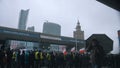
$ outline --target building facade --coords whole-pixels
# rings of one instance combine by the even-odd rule
[[[26,42],[27,45],[26,48],[27,49],[33,50],[34,44],[33,42]],[[30,27],[28,27],[27,30],[33,32],[34,32],[34,26]]]
[[[25,30],[26,30],[27,19],[28,17],[29,9],[25,10],[21,10],[20,14],[19,19],[18,29]]]
[[[46,34],[37,32],[33,32],[24,30],[14,29],[15,28],[1,27],[0,25],[0,45],[8,45],[10,44],[6,42],[10,40],[11,41],[22,40],[18,42],[25,41],[23,42],[28,41],[35,43],[38,43],[40,47],[40,44],[41,46],[43,42],[43,46],[45,44],[51,44],[62,45],[66,46],[67,50],[70,50],[76,43],[76,39],[71,37],[59,36]],[[78,39],[79,43],[78,41],[78,46],[79,44],[80,48],[85,46],[82,46],[85,44],[85,40],[82,40]],[[20,46],[15,42],[11,42],[15,45],[12,47],[10,48],[16,48],[16,46]],[[38,47],[34,47],[34,49],[38,49]],[[47,48],[46,45],[44,48],[48,49]],[[20,48],[22,48],[21,46]]]
[[[81,30],[81,28],[79,20],[78,21],[76,28],[76,29],[73,33],[73,37],[77,39],[81,39],[84,40],[84,31]]]
[[[44,22],[43,27],[43,33],[48,34],[60,36],[61,34],[61,26],[58,24],[57,24],[50,22],[46,21],[48,22]]]
[[[46,21],[45,23],[44,21],[43,28],[43,32],[44,34],[48,34],[57,36],[61,36],[61,26],[58,24]],[[41,44],[45,46],[50,46],[50,50],[52,51],[52,46],[60,47],[58,46],[60,45],[54,44],[48,44],[50,45],[46,44]],[[50,38],[49,36],[48,38]],[[55,39],[56,39],[56,38],[55,37]],[[56,49],[56,48],[55,47],[55,49]]]

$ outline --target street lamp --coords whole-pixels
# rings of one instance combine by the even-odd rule
[[[77,37],[76,39],[76,53],[77,51]]]

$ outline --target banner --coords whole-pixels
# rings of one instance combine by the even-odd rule
[[[65,45],[59,45],[59,52],[65,51],[63,50],[67,48],[66,47]]]
[[[75,52],[75,47],[73,47],[72,49],[71,47],[71,52]]]
[[[79,50],[80,54],[84,54],[85,52],[85,48],[82,48]]]
[[[64,47],[63,54],[66,55],[67,55],[66,47],[65,49]]]
[[[50,46],[50,50],[53,51],[59,51],[59,45],[51,44]]]

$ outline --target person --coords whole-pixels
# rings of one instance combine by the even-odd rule
[[[35,52],[34,57],[35,55],[34,59],[35,57],[35,63],[34,68],[38,68],[39,66],[39,54],[38,50],[36,51]]]
[[[17,58],[17,54],[15,50],[14,52],[12,49],[12,68],[16,68],[17,63],[16,62]]]
[[[20,68],[21,64],[21,61],[20,50],[18,50],[15,57],[16,57],[17,67],[18,68]]]
[[[43,66],[44,66],[44,53],[41,51],[40,50],[38,56],[39,54],[39,64],[40,68]]]
[[[7,55],[7,68],[11,68],[12,56],[12,50],[11,52],[10,48],[8,48],[6,53]]]
[[[25,58],[24,65],[25,63],[25,68],[30,68],[29,65],[30,67],[29,62],[29,51],[26,50],[25,53]]]
[[[50,64],[51,60],[51,54],[49,53],[48,52],[46,56],[47,62],[47,64],[48,68],[50,68],[51,62]]]
[[[5,61],[4,63],[5,59],[5,54],[4,50],[1,50],[0,53],[0,68],[5,68]]]
[[[31,51],[29,53],[29,62],[30,68],[34,68],[34,60],[35,56],[34,58],[34,53],[35,52]]]
[[[91,45],[87,47],[89,48],[85,49],[88,51],[90,51],[90,61],[92,65],[92,68],[101,68],[103,59],[104,59],[105,53],[103,47],[100,45],[98,40],[96,39],[92,39]]]
[[[23,49],[21,56],[21,67],[24,68],[25,68],[25,63],[24,65],[25,59],[25,51]]]

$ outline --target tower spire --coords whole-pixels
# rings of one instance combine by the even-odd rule
[[[80,25],[80,23],[78,19],[77,25]]]
[[[73,38],[80,39],[84,40],[84,31],[81,30],[81,28],[79,20],[78,21],[76,27],[76,29],[73,33],[75,34],[73,36],[75,37]]]
[[[76,28],[76,31],[80,31],[81,29],[80,23],[79,20],[78,20]]]

